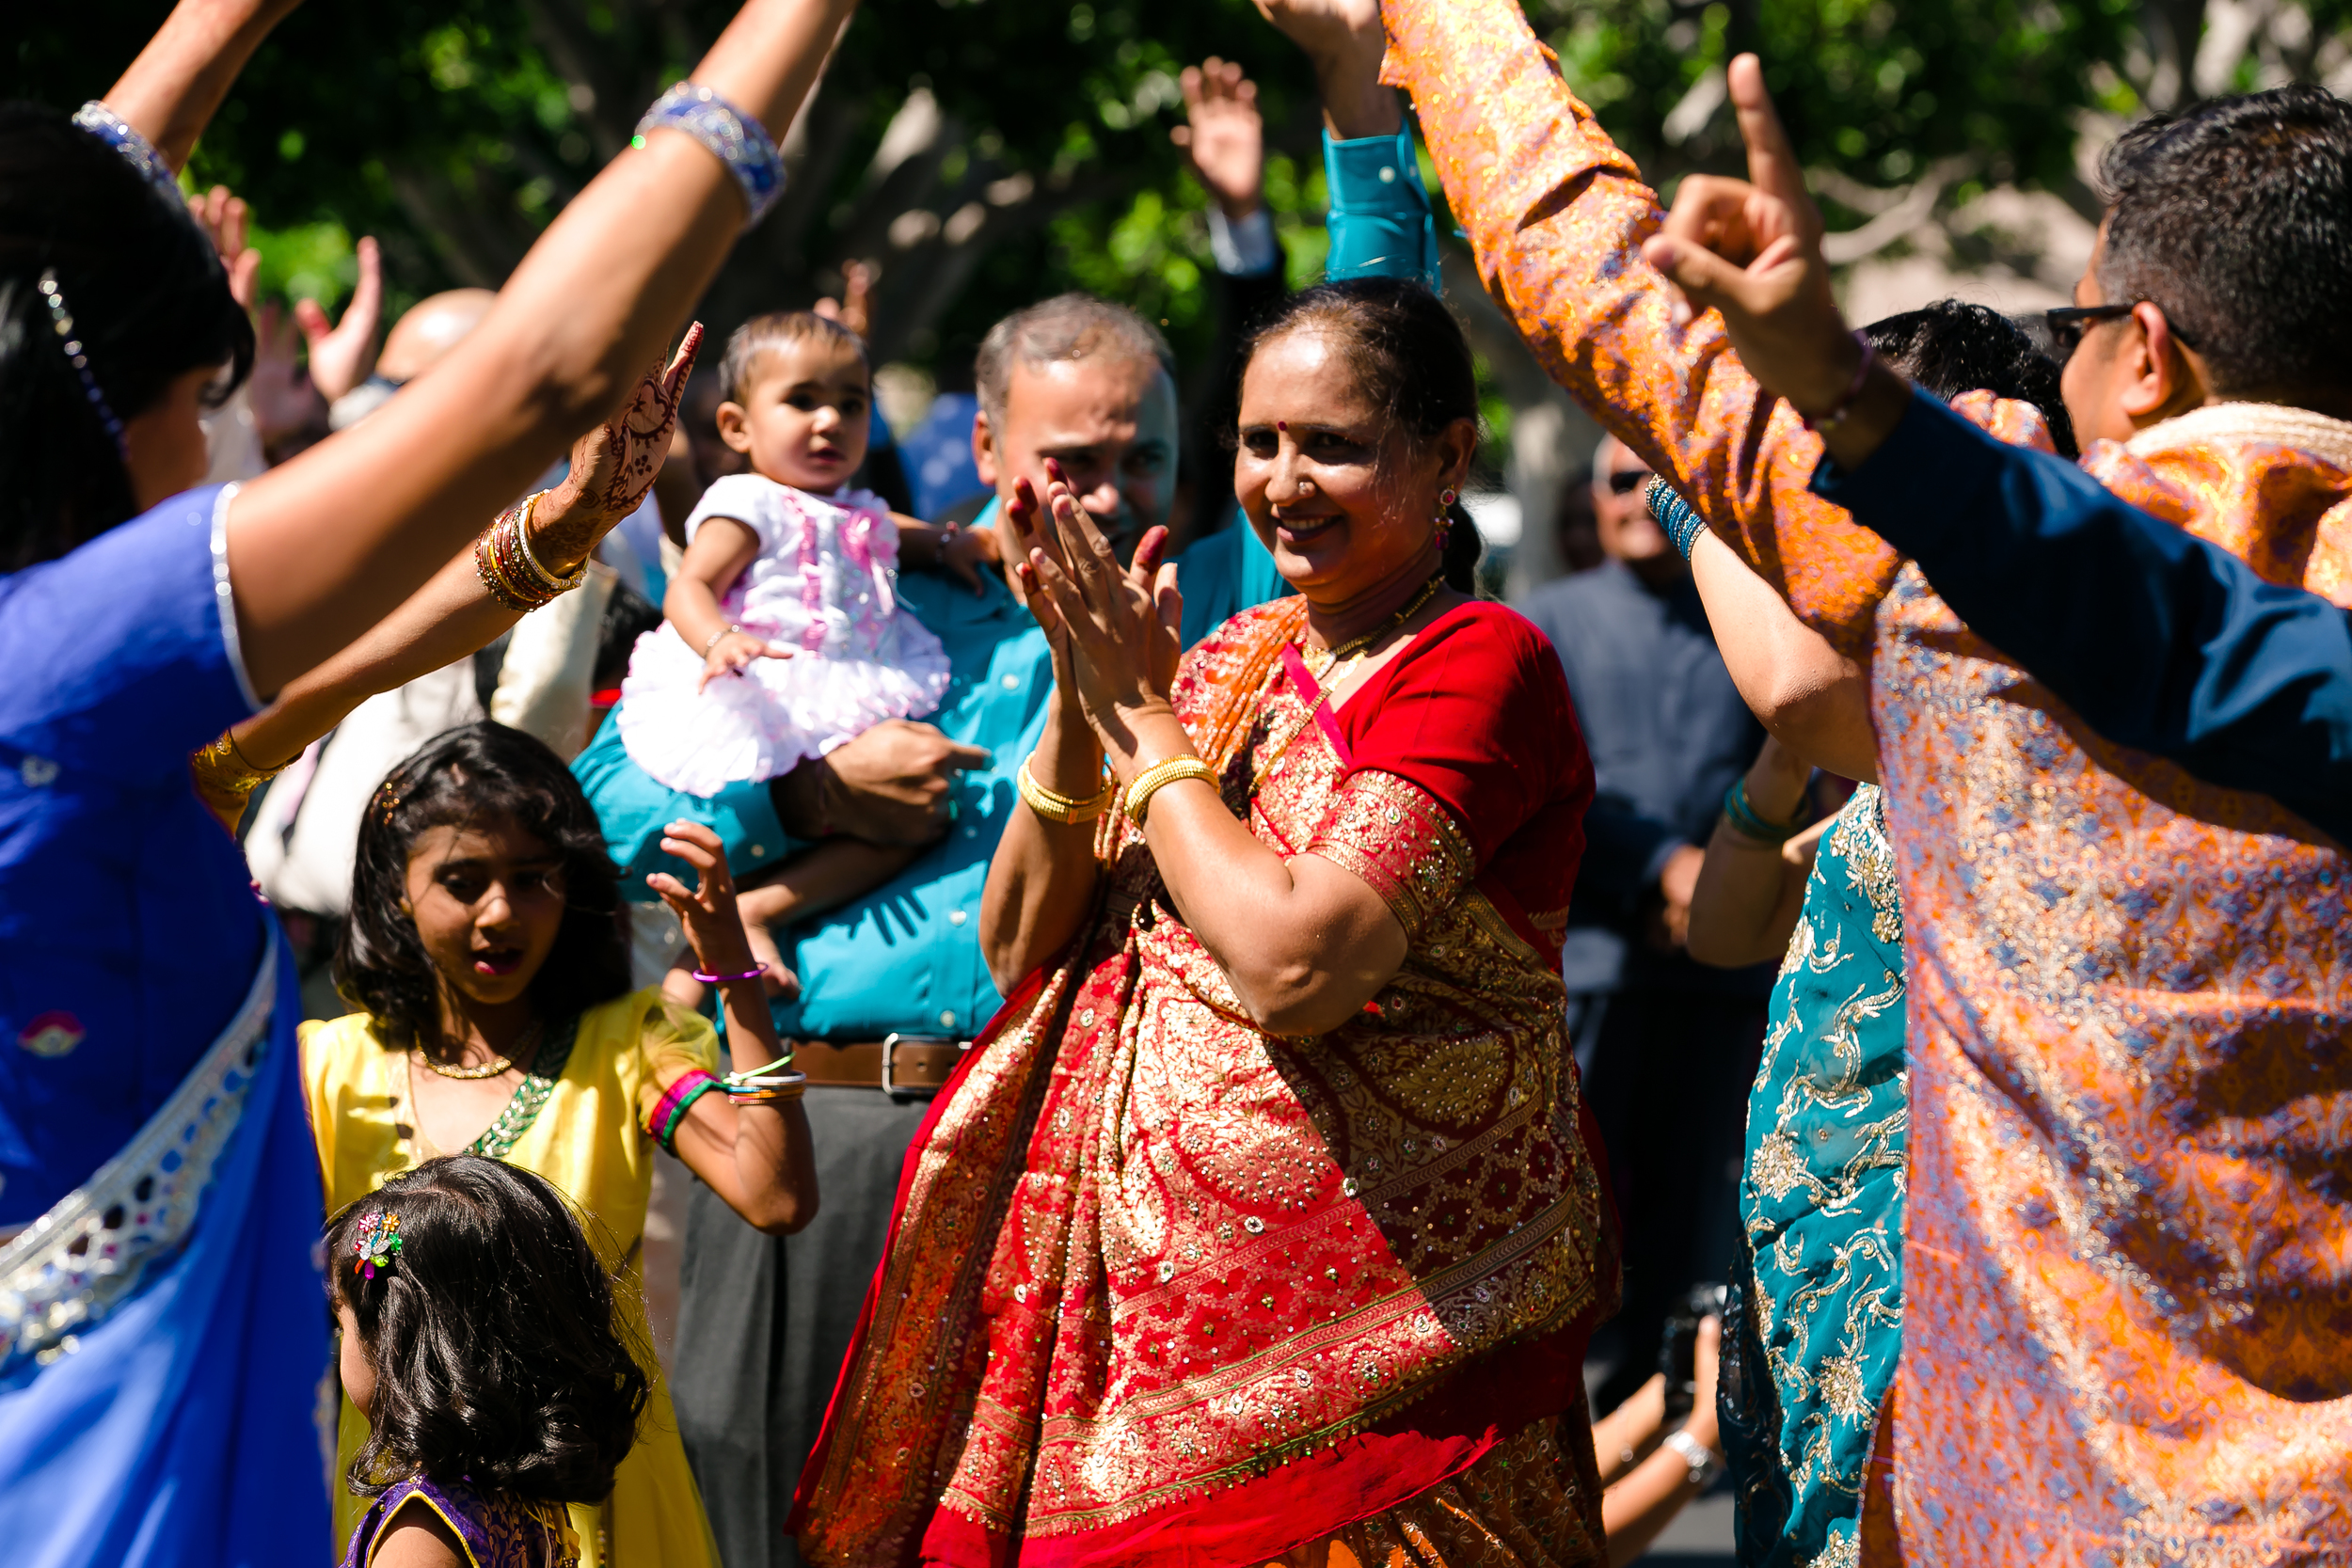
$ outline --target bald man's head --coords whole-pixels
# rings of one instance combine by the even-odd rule
[[[394,383],[404,383],[425,372],[479,325],[498,299],[494,291],[470,288],[448,291],[427,297],[404,314],[390,331],[378,360],[377,373]]]

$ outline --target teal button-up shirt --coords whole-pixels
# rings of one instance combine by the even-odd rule
[[[982,963],[977,940],[981,892],[1009,813],[1019,808],[1013,776],[1041,736],[1054,685],[1045,638],[997,576],[988,577],[982,595],[944,575],[907,573],[898,580],[901,603],[941,640],[952,666],[949,689],[939,709],[926,718],[952,739],[989,750],[990,765],[960,774],[948,835],[877,891],[794,928],[784,949],[803,988],[797,1001],[776,1008],[777,1027],[787,1036],[872,1040],[892,1033],[969,1038],[993,1016],[1003,1001]],[[993,504],[974,525],[993,522]]]

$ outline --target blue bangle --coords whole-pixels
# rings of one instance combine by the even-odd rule
[[[683,80],[665,91],[641,119],[631,141],[632,148],[644,148],[647,132],[663,127],[679,130],[694,138],[721,160],[741,187],[749,209],[744,230],[754,228],[785,189],[785,169],[775,142],[757,119],[746,115],[709,89]]]
[[[1785,843],[1810,825],[1812,820],[1808,797],[1799,802],[1800,818],[1788,824],[1772,823],[1762,818],[1749,800],[1743,774],[1726,790],[1722,813],[1728,824],[1739,833],[1760,844],[1776,845]]]
[[[1679,553],[1687,561],[1692,555],[1696,536],[1708,526],[1670,485],[1661,475],[1652,479],[1647,488],[1645,501],[1654,518],[1665,531]]]

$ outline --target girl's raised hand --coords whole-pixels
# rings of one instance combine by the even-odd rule
[[[736,895],[719,834],[700,824],[679,819],[669,824],[660,844],[663,852],[686,862],[699,872],[698,886],[691,892],[668,873],[650,873],[646,883],[678,917],[704,973],[739,975],[755,968],[747,936],[738,911]]]

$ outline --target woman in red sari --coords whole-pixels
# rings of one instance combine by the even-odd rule
[[[1015,520],[1029,606],[1057,645],[1057,702],[993,866],[982,913],[982,949],[1009,1001],[912,1147],[888,1252],[803,1491],[802,1552],[819,1564],[1257,1565],[1562,1568],[1602,1560],[1599,1498],[1579,1367],[1590,1325],[1615,1302],[1616,1240],[1563,1028],[1557,953],[1593,782],[1561,671],[1539,634],[1513,611],[1469,596],[1477,539],[1455,497],[1478,442],[1471,359],[1452,316],[1419,284],[1370,278],[1304,292],[1257,334],[1245,364],[1235,490],[1295,595],[1238,614],[1178,661],[1176,586],[1151,536],[1125,570],[1063,485]]]

